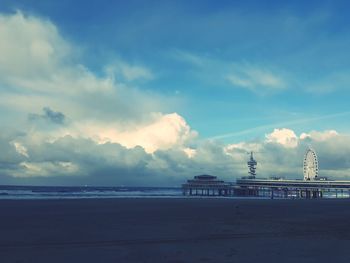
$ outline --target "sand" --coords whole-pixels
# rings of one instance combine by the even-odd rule
[[[33,262],[37,263],[62,262],[176,262],[350,262],[350,199],[333,200],[258,200],[216,199],[165,199],[96,199],[74,200],[0,200],[0,262]]]

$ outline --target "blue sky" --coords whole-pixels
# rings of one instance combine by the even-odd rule
[[[113,127],[105,137],[130,149],[138,145],[144,148],[148,154],[156,149],[173,149],[169,146],[158,148],[147,139],[133,142],[122,133],[129,129],[148,127],[156,114],[167,120],[168,114],[177,114],[181,119],[174,117],[194,133],[196,138],[182,146],[195,149],[208,141],[224,147],[231,144],[248,143],[265,140],[276,129],[290,129],[299,137],[302,133],[321,132],[335,130],[340,134],[350,134],[348,101],[350,97],[350,54],[348,50],[350,39],[350,32],[347,1],[103,1],[15,1],[3,0],[0,5],[0,13],[4,17],[3,27],[24,27],[33,23],[44,33],[42,42],[52,44],[54,53],[50,52],[46,61],[38,60],[38,72],[42,72],[41,67],[55,70],[41,76],[40,81],[35,77],[23,79],[23,70],[11,63],[11,82],[8,78],[9,72],[4,70],[0,81],[2,93],[18,102],[20,94],[34,99],[30,106],[21,104],[22,110],[14,103],[9,106],[8,99],[0,105],[3,112],[2,121],[10,129],[13,118],[21,119],[24,126],[30,125],[46,136],[57,136],[56,126],[44,122],[51,118],[44,109],[63,114],[67,120],[65,132],[73,136],[73,129],[92,133],[86,137],[102,136],[98,128],[93,131],[92,127],[103,127],[102,120],[120,122],[118,127]],[[96,87],[112,85],[117,91],[117,96],[82,94],[74,96],[67,93],[61,99],[35,85],[54,76],[56,80],[45,84],[55,90],[61,89],[60,83],[95,83]],[[36,124],[28,123],[28,116],[36,116]],[[41,35],[32,34],[26,41],[33,41]],[[89,105],[98,111],[86,111]],[[7,22],[17,15],[16,22]],[[77,79],[71,79],[72,74],[77,74]],[[64,68],[71,69],[71,74],[67,73]],[[4,64],[3,68],[8,70],[10,66]],[[74,102],[81,106],[73,107]],[[12,39],[10,32],[6,36]]]
[[[177,96],[184,104],[179,107],[175,106],[168,111],[177,111],[187,118],[193,127],[206,137],[247,129],[260,125],[271,124],[297,119],[347,111],[347,77],[350,64],[348,48],[349,34],[346,2],[340,2],[300,1],[285,3],[278,1],[198,1],[85,1],[6,1],[2,10],[12,12],[17,9],[51,20],[58,28],[61,34],[67,39],[83,49],[80,59],[92,70],[98,73],[103,70],[103,66],[114,59],[119,58],[149,67],[155,74],[154,80],[139,84],[142,89],[154,90],[167,96]],[[231,64],[236,64],[238,70],[245,66],[265,71],[283,80],[285,88],[274,90],[267,87],[256,87],[256,92],[232,85],[225,77],[236,70]],[[334,124],[342,130],[346,130],[340,117]],[[311,124],[321,128],[332,128],[321,122]],[[191,56],[202,61],[200,66],[189,60]],[[313,128],[304,126],[292,126],[299,130]]]

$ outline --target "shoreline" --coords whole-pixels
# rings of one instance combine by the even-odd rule
[[[0,210],[2,203],[10,202],[44,202],[58,202],[62,201],[71,202],[77,201],[78,202],[86,202],[90,201],[95,202],[113,201],[118,202],[118,201],[145,200],[151,201],[164,200],[180,200],[187,201],[196,200],[205,202],[218,201],[229,201],[236,202],[234,201],[242,202],[246,201],[269,202],[273,203],[274,202],[307,202],[347,202],[350,204],[350,197],[314,198],[271,198],[251,196],[243,196],[245,197],[237,196],[171,196],[108,196],[94,197],[96,196],[88,197],[69,197],[71,196],[65,197],[54,196],[52,197],[20,197],[18,198],[14,197],[4,198],[0,197]]]

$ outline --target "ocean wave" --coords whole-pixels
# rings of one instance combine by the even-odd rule
[[[181,197],[182,193],[180,188],[166,188],[144,187],[49,187],[27,186],[0,186],[0,199],[59,199],[63,198],[66,199],[70,198],[74,199],[79,198],[112,198],[135,197]]]

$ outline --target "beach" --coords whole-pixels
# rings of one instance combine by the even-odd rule
[[[0,200],[0,263],[13,262],[104,262],[260,262],[350,262],[350,199],[284,200],[228,199],[220,198],[118,198],[112,199],[30,200]]]

